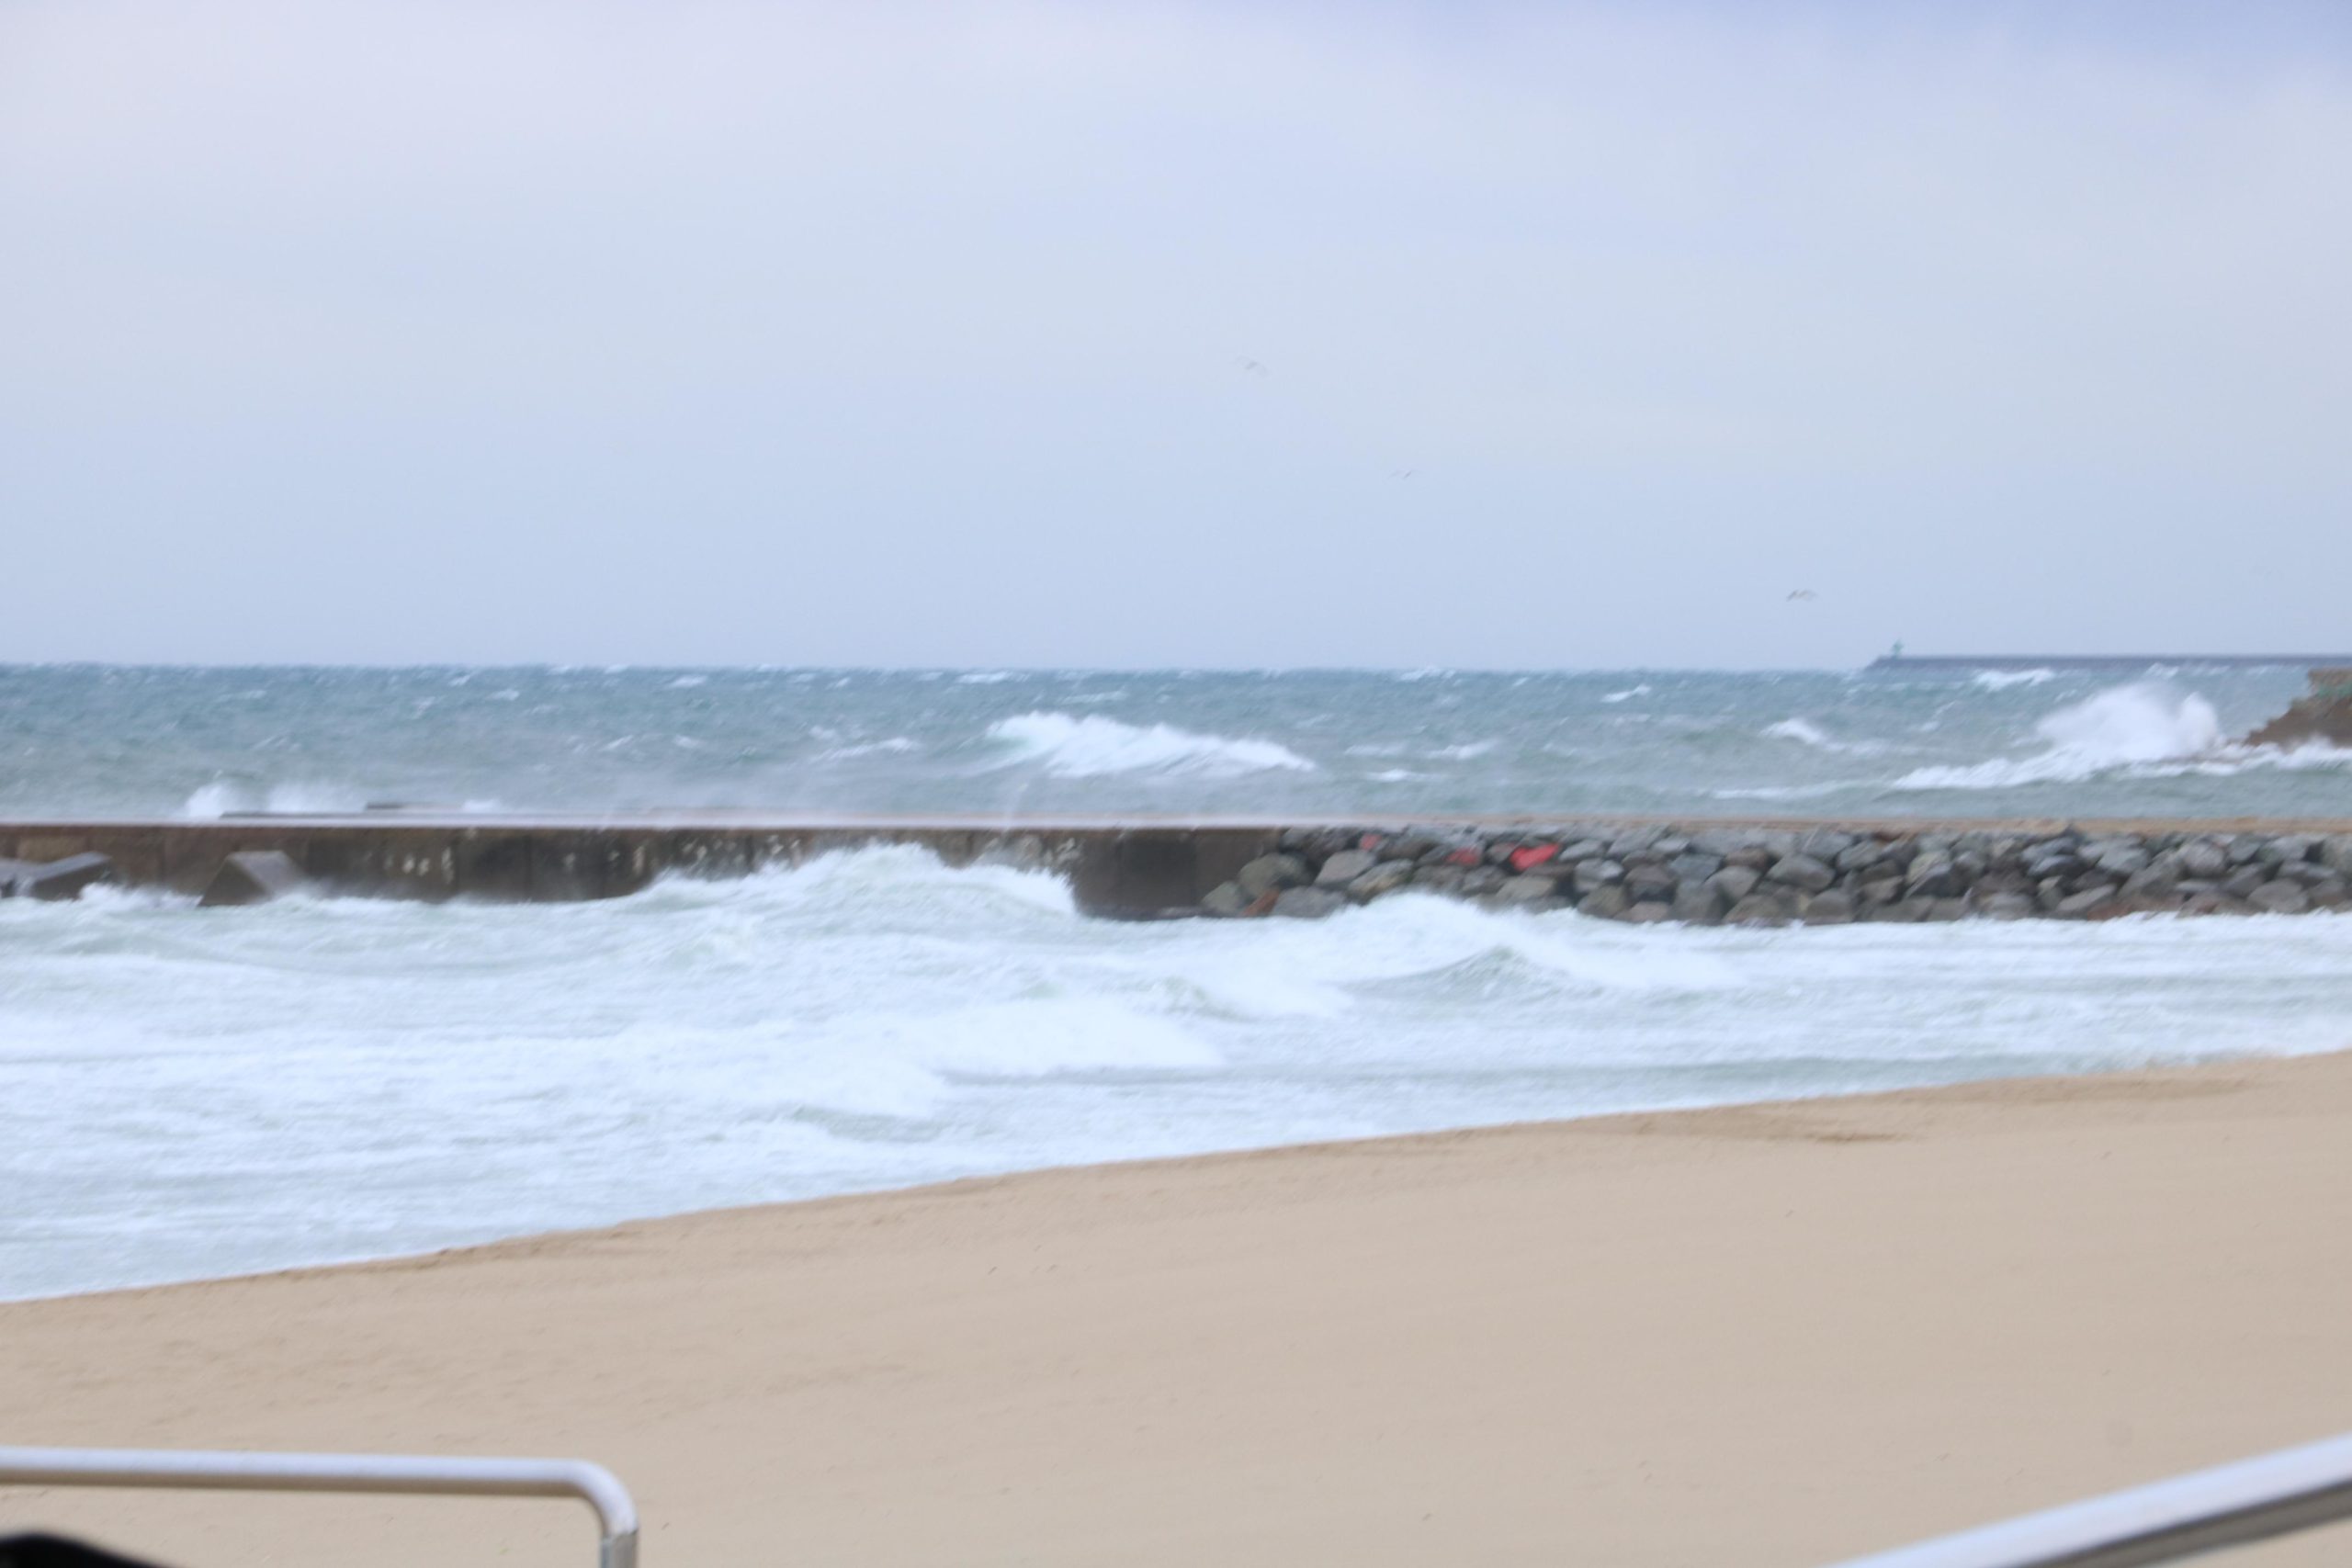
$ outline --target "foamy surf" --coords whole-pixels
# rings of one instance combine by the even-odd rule
[[[1992,760],[1969,766],[1920,767],[1894,781],[1897,789],[1991,789],[2035,784],[2087,780],[2112,771],[2167,764],[2222,761],[2223,734],[2213,705],[2199,694],[2180,692],[2159,682],[2143,682],[2112,689],[2045,716],[2034,728],[2047,748],[2028,757]]]
[[[1114,923],[1082,919],[1054,877],[997,865],[955,870],[905,848],[852,852],[735,882],[665,881],[629,899],[570,906],[427,906],[330,898],[222,913],[156,895],[51,905],[0,900],[0,1061],[15,1091],[0,1102],[0,1189],[44,1224],[0,1232],[0,1294],[23,1295],[405,1251],[639,1215],[907,1184],[964,1174],[1501,1122],[2352,1043],[2352,917],[1695,931],[1505,913],[1407,894],[1316,922]]]
[[[1079,778],[1127,773],[1188,774],[1216,777],[1271,771],[1315,772],[1317,764],[1277,742],[1196,733],[1167,725],[1136,726],[1103,716],[1038,711],[1002,719],[990,727],[989,736],[1012,750],[1006,765],[1030,764],[1056,776]]]

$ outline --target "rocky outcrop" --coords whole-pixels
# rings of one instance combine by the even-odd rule
[[[1218,917],[1322,916],[1405,890],[1469,899],[1490,908],[1541,911],[1573,908],[1589,916],[1635,922],[1761,925],[1951,921],[1969,918],[2099,919],[2134,913],[2290,913],[2352,908],[2352,835],[2173,830],[2087,832],[2073,827],[2034,833],[2007,828],[1889,829],[1558,823],[1538,829],[1292,829],[1282,832],[1279,852],[1250,862],[1204,898],[1199,912]]]
[[[2314,743],[2352,748],[2352,668],[2323,668],[2310,671],[2312,692],[2292,703],[2287,711],[2246,736],[2247,744],[2292,747]]]

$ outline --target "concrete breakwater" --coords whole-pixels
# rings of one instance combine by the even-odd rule
[[[379,897],[560,901],[624,896],[667,874],[721,877],[800,863],[828,851],[889,843],[918,843],[951,864],[1005,863],[1064,874],[1081,909],[1110,918],[1314,918],[1407,890],[1533,910],[1566,908],[1620,920],[1769,924],[2034,918],[2099,919],[2132,912],[2280,913],[2352,908],[2352,821],[1865,822],[1464,819],[1306,825],[1251,819],[1012,821],[845,818],[782,822],[726,814],[538,820],[380,811],[337,817],[252,816],[208,822],[0,822],[0,860],[29,896],[103,881],[167,888],[218,903],[256,902],[306,884],[324,892]]]

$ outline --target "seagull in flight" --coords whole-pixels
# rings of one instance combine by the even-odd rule
[[[1800,588],[1790,592],[1786,597],[1789,602],[1812,601],[1818,598],[1818,594],[1813,590]]]
[[[1261,376],[1271,375],[1268,367],[1259,361],[1244,356],[1237,361],[1239,368],[1245,373]]]

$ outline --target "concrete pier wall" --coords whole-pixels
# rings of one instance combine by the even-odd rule
[[[112,859],[119,883],[200,895],[233,852],[271,851],[287,855],[325,890],[428,900],[463,897],[517,901],[566,901],[627,896],[667,873],[722,877],[802,862],[831,850],[888,843],[917,843],[956,866],[988,858],[1067,875],[1082,908],[1109,917],[1141,918],[1191,911],[1208,891],[1275,846],[1279,824],[982,823],[943,820],[840,819],[809,823],[651,818],[621,821],[424,818],[385,813],[345,818],[246,817],[210,821],[0,822],[0,859],[40,863],[93,852]]]
[[[1535,908],[1574,907],[1607,918],[1772,923],[2045,915],[2083,919],[2149,910],[2214,914],[2352,907],[2352,821],[1815,821],[1770,818],[1677,823],[1656,818],[1359,820],[1340,824],[1246,819],[1003,821],[847,818],[784,821],[728,815],[610,819],[526,819],[376,812],[345,817],[234,817],[214,821],[0,822],[0,861],[42,863],[92,852],[111,858],[119,882],[201,896],[235,852],[278,852],[325,890],[373,897],[562,901],[623,897],[665,874],[729,877],[855,846],[911,842],[958,866],[989,860],[1064,874],[1084,911],[1111,918],[1319,913],[1411,889]]]

